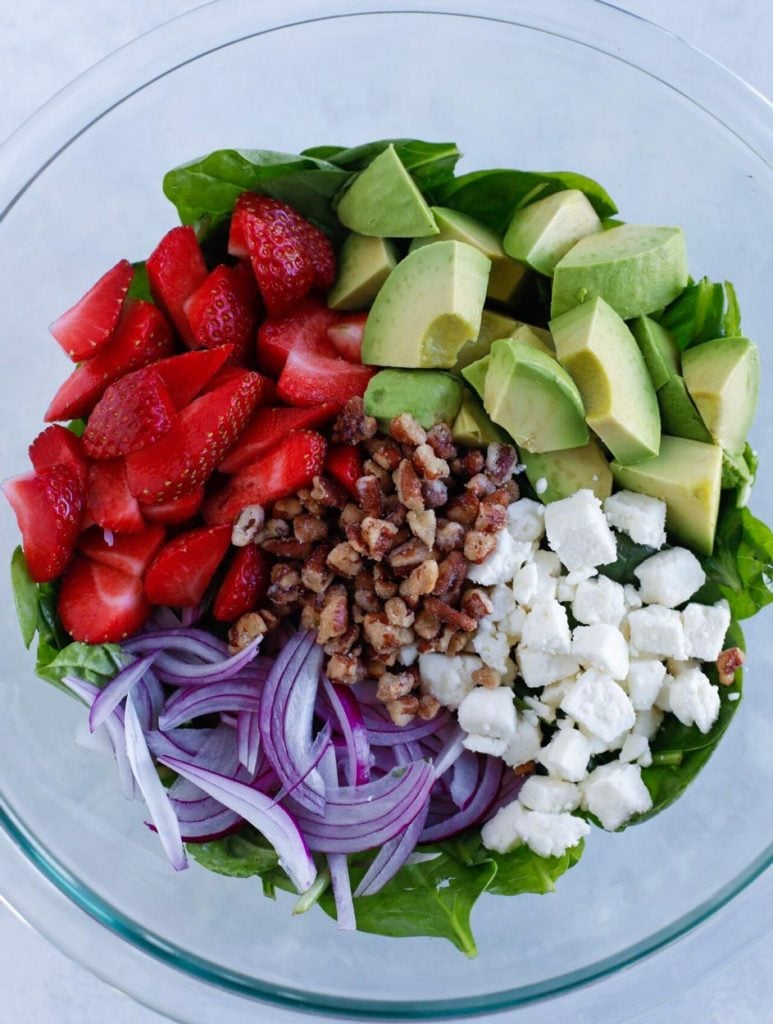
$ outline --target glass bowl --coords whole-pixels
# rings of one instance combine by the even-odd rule
[[[142,257],[176,218],[159,189],[164,170],[219,146],[284,149],[402,135],[457,141],[466,154],[462,168],[513,166],[582,171],[600,180],[615,195],[625,219],[685,226],[693,272],[736,282],[746,331],[761,342],[765,379],[772,373],[765,337],[770,321],[768,240],[773,236],[773,114],[763,99],[730,73],[655,26],[600,3],[566,0],[386,0],[375,10],[361,0],[302,0],[272,4],[221,0],[173,21],[114,54],[69,86],[4,146],[0,160],[0,274],[6,299],[0,308],[4,474],[25,469],[25,448],[65,367],[44,326],[119,256]],[[256,1019],[252,998],[301,1009],[373,1017],[467,1015],[542,999],[619,970],[698,925],[753,880],[770,861],[770,816],[761,814],[760,795],[772,790],[773,650],[766,615],[750,624],[747,697],[716,756],[679,803],[647,825],[614,836],[594,831],[582,861],[549,897],[482,898],[473,916],[480,957],[470,962],[444,942],[343,934],[319,911],[293,919],[290,899],[265,900],[257,883],[221,878],[196,868],[175,876],[143,822],[142,806],[121,799],[112,763],[72,742],[82,709],[35,678],[19,639],[9,593],[4,589],[0,791],[4,896],[48,935],[113,983],[183,1021],[212,1020],[211,1007],[228,1008],[234,1021]],[[764,456],[773,435],[773,405],[763,400],[753,437]],[[773,519],[773,490],[764,471],[752,502],[759,516]],[[4,558],[17,540],[12,517],[4,506],[1,515]]]

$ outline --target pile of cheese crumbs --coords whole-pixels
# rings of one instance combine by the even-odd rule
[[[684,724],[708,733],[719,714],[719,691],[702,670],[702,663],[717,661],[731,618],[725,601],[712,606],[687,602],[706,582],[699,560],[684,547],[665,548],[665,502],[623,490],[600,502],[590,489],[546,506],[525,498],[509,506],[507,528],[499,534],[496,550],[468,576],[487,590],[494,609],[482,620],[466,654],[426,653],[418,659],[423,688],[445,705],[457,710],[466,748],[501,758],[514,769],[532,762],[537,772],[530,774],[514,802],[501,809],[481,830],[486,847],[504,853],[523,843],[542,856],[560,855],[590,831],[585,820],[571,812],[581,809],[591,813],[611,831],[653,806],[640,769],[652,763],[649,745],[668,712]],[[617,559],[617,530],[658,551],[633,570],[639,586],[622,585],[597,572]],[[528,710],[517,710],[512,685],[518,677],[532,693],[524,699]],[[488,686],[477,686],[472,674],[489,667]],[[607,762],[589,771],[590,762],[601,754]]]

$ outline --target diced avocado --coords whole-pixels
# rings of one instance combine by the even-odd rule
[[[340,200],[337,209],[338,218],[345,227],[364,235],[383,237],[411,237],[432,235],[438,232],[431,210],[393,146],[389,144],[356,178]]]
[[[625,320],[659,310],[677,297],[688,283],[688,273],[685,240],[681,228],[625,224],[581,239],[558,263],[554,272],[551,312],[553,318],[582,303],[599,295]]]
[[[487,293],[489,298],[505,303],[513,301],[528,275],[528,270],[522,265],[509,258],[505,253],[499,236],[488,227],[465,214],[449,208],[433,206],[431,210],[439,231],[437,235],[421,238],[414,238],[409,249],[411,251],[434,240],[454,240],[463,242],[477,248],[492,261]]]
[[[362,358],[365,364],[403,367],[452,368],[464,344],[478,336],[490,263],[487,258],[471,246],[456,241],[440,241],[420,248],[411,253],[396,266],[378,293],[368,316],[363,337]]]
[[[644,357],[653,385],[657,391],[672,377],[680,374],[680,360],[678,347],[672,335],[656,321],[643,315],[630,322],[629,326]]]
[[[394,244],[387,239],[351,233],[345,239],[339,252],[337,277],[327,297],[328,306],[333,309],[344,310],[358,310],[368,307],[397,263],[397,256]]]
[[[680,376],[674,376],[664,384],[657,394],[663,432],[673,436],[686,438],[712,444],[712,438],[686,388],[684,379]]]
[[[555,347],[552,336],[549,331],[526,323],[519,323],[512,332],[510,336],[515,340],[520,341],[539,351],[541,351],[555,358]]]
[[[505,235],[503,244],[505,252],[514,259],[526,264],[543,275],[552,276],[557,262],[581,239],[602,230],[601,221],[584,193],[578,190],[564,190],[529,204],[515,212]]]
[[[479,400],[469,390],[465,388],[458,414],[452,425],[452,431],[455,443],[470,447],[482,447],[494,442],[509,443],[510,439],[504,431],[492,422]]]
[[[723,450],[722,471],[722,489],[726,490],[742,487],[752,481],[752,473],[743,455],[731,455]]]
[[[493,342],[484,384],[484,407],[493,421],[503,427],[519,445],[528,451],[541,452],[577,447],[588,442],[589,436],[585,420],[585,413],[580,393],[568,373],[550,356],[514,339],[501,339]]]
[[[427,429],[439,422],[453,423],[458,413],[462,398],[462,384],[456,377],[442,371],[386,369],[376,374],[369,382],[364,398],[365,413],[377,419],[381,429],[387,431],[392,419],[405,412],[410,413],[417,422]]]
[[[459,373],[466,366],[488,355],[493,341],[505,337],[509,337],[519,323],[513,318],[488,309],[483,309],[481,317],[480,327],[477,337],[464,345],[458,355],[454,371]]]
[[[661,439],[660,453],[656,458],[633,466],[624,466],[614,461],[611,466],[616,483],[621,487],[662,499],[667,503],[667,530],[676,538],[700,553],[710,554],[713,548],[719,505],[722,476],[722,450],[719,446],[665,435]]]
[[[485,390],[485,380],[490,362],[490,353],[472,363],[462,369],[462,375],[467,382],[483,401]]]
[[[538,453],[520,452],[520,458],[526,468],[526,474],[533,488],[539,480],[544,480],[548,486],[539,495],[540,500],[547,503],[567,497],[582,489],[591,489],[601,501],[612,493],[613,479],[609,464],[599,444],[594,438],[582,447],[550,452]]]
[[[604,300],[597,297],[551,321],[551,329],[559,362],[570,373],[582,396],[588,425],[595,431],[617,460],[625,464],[635,463],[657,455],[659,449],[660,419],[656,395],[641,352],[626,324]]]
[[[760,372],[759,358],[756,345],[747,338],[732,337],[713,340],[690,348],[683,354],[683,370],[686,386],[702,417],[713,439],[731,454],[740,454],[743,450],[747,434],[755,413],[759,394]]]

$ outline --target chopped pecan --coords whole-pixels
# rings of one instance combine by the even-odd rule
[[[446,479],[450,474],[450,468],[448,462],[438,457],[431,446],[426,443],[416,448],[412,458],[413,466],[424,480],[437,480]]]
[[[348,597],[345,587],[339,584],[329,586],[326,592],[323,606],[321,610],[318,631],[318,642],[323,644],[336,637],[342,636],[347,630],[349,626]]]
[[[347,539],[356,552],[362,555],[368,555],[368,550],[363,537],[362,528],[362,524],[353,523],[346,526],[344,532]]]
[[[237,519],[232,528],[231,543],[238,547],[244,547],[252,543],[264,524],[265,520],[265,512],[261,505],[252,505],[244,508]]]
[[[467,532],[465,537],[464,554],[468,561],[478,564],[484,561],[494,550],[496,546],[496,535],[491,533],[485,533],[477,529]]]
[[[360,524],[365,514],[356,504],[350,502],[343,509],[339,517],[339,524],[343,530],[350,524]]]
[[[536,769],[536,765],[534,761],[530,760],[514,767],[512,772],[517,776],[528,776],[533,774]]]
[[[389,702],[386,706],[391,718],[395,725],[402,726],[408,725],[414,718],[419,709],[419,701],[417,697],[408,695]]]
[[[362,570],[356,576],[354,587],[354,602],[356,606],[367,612],[374,612],[380,610],[381,604],[375,590],[374,580],[372,572],[368,570]]]
[[[367,474],[360,477],[355,483],[355,488],[359,506],[365,515],[378,517],[382,514],[384,502],[384,495],[378,479],[373,474]]]
[[[411,511],[407,512],[407,521],[412,533],[430,549],[434,547],[435,542],[437,521],[435,511],[431,509],[419,512]]]
[[[345,541],[332,548],[327,555],[326,564],[338,574],[347,577],[356,577],[362,567],[362,560],[361,555],[351,541]]]
[[[311,491],[308,487],[298,491],[298,497],[301,501],[305,509],[310,513],[314,515],[320,516],[325,514],[327,508],[311,496]]]
[[[384,606],[384,611],[390,624],[402,627],[408,627],[412,626],[415,620],[415,614],[400,597],[394,597],[387,600]]]
[[[452,636],[450,636],[446,650],[449,655],[456,655],[465,649],[472,635],[471,633],[461,632],[454,631]]]
[[[442,622],[451,626],[456,630],[467,632],[473,631],[477,625],[477,621],[462,611],[453,608],[446,602],[437,597],[432,596],[425,599],[425,608]]]
[[[335,653],[329,658],[326,668],[326,672],[331,681],[352,685],[363,677],[363,667],[360,658],[351,654]]]
[[[347,493],[343,487],[336,482],[332,481],[320,476],[313,477],[313,485],[311,491],[311,498],[327,508],[334,508],[343,509],[348,502],[348,498]]]
[[[290,539],[286,540],[275,539],[263,541],[261,545],[262,549],[278,558],[296,560],[305,560],[311,553],[313,545],[309,542],[302,542]]]
[[[294,604],[303,597],[303,587],[300,574],[293,566],[279,563],[271,568],[271,582],[266,595],[275,605],[284,607]]]
[[[461,523],[440,519],[438,524],[435,541],[435,547],[441,552],[445,553],[455,550],[460,550],[463,548],[465,531]]]
[[[513,446],[494,442],[488,445],[486,456],[486,472],[490,479],[497,485],[501,486],[511,479],[517,466],[517,452]]]
[[[229,630],[229,652],[234,654],[248,646],[256,637],[264,635],[269,627],[264,616],[257,612],[249,612],[238,619]]]
[[[494,504],[506,507],[512,502],[513,498],[506,488],[498,488],[482,499],[481,504],[484,505]]]
[[[406,521],[407,510],[396,494],[389,494],[384,501],[384,508],[382,517],[397,526],[402,527]]]
[[[347,653],[360,654],[361,648],[354,648],[360,637],[360,628],[358,624],[353,624],[342,634],[324,644],[325,653],[329,655],[340,653],[349,654]]]
[[[479,588],[473,588],[468,590],[462,595],[461,602],[461,607],[463,611],[475,620],[479,621],[493,611],[493,604],[487,593],[483,590]]]
[[[297,515],[293,521],[293,531],[297,540],[304,543],[322,540],[328,535],[328,524],[323,520],[308,513]]]
[[[419,699],[419,703],[418,714],[421,719],[426,721],[434,719],[440,710],[441,706],[440,702],[432,694],[424,694]]]
[[[363,620],[366,613],[364,609],[358,605],[355,604],[352,610],[352,618],[355,623],[361,624]]]
[[[482,499],[493,493],[496,489],[494,484],[484,473],[479,473],[469,479],[465,485],[465,489],[475,495],[478,499]]]
[[[485,688],[495,688],[499,686],[501,679],[500,674],[495,670],[487,665],[475,670],[471,674],[471,678],[476,684]]]
[[[434,509],[439,508],[445,505],[448,499],[448,486],[441,480],[423,480],[421,483],[424,504],[427,509]]]
[[[414,673],[407,671],[399,674],[384,672],[380,677],[376,695],[379,701],[386,703],[407,695],[415,688],[417,681]]]
[[[300,498],[293,496],[277,499],[272,508],[272,517],[288,520],[291,520],[302,513],[303,509],[303,505]]]
[[[408,444],[416,446],[424,444],[427,439],[427,434],[423,427],[416,421],[410,413],[403,413],[391,420],[389,428],[389,432],[394,439],[402,444]]]
[[[478,498],[468,490],[450,500],[445,510],[445,514],[448,519],[466,526],[472,526],[477,517],[480,503]]]
[[[355,397],[348,400],[343,409],[333,424],[332,437],[334,441],[355,444],[359,443],[373,437],[377,430],[377,420],[365,414],[363,398]]]
[[[732,647],[721,652],[717,660],[718,679],[720,684],[728,687],[734,683],[737,670],[742,667],[745,661],[745,656],[743,651],[737,647]]]
[[[395,575],[400,576],[408,576],[412,570],[430,557],[430,551],[425,544],[415,537],[392,549],[387,559],[388,563]]]
[[[480,506],[478,515],[475,522],[475,530],[481,531],[485,533],[496,533],[504,528],[507,522],[507,511],[505,507],[499,504],[482,502]]]
[[[440,634],[441,630],[441,621],[425,607],[417,614],[413,629],[415,633],[425,641],[432,640]]]
[[[485,458],[482,452],[476,449],[472,449],[461,455],[452,467],[453,471],[456,475],[467,479],[483,471],[485,464]]]
[[[413,635],[410,629],[391,625],[387,620],[386,613],[365,614],[362,625],[363,632],[365,637],[373,649],[378,655],[396,652],[401,648],[412,641]]]
[[[373,459],[367,459],[363,464],[363,470],[366,475],[371,475],[375,477],[384,495],[391,494],[394,488],[391,472],[378,465]]]
[[[424,511],[424,504],[421,483],[410,461],[403,459],[393,474],[393,479],[399,499],[407,509],[415,511]]]
[[[395,542],[398,531],[398,527],[386,520],[370,516],[365,516],[360,527],[364,544],[370,557],[377,561],[381,561],[388,553]]]
[[[509,496],[510,502],[518,501],[520,497],[520,489],[516,479],[512,479],[507,481],[503,488]]]
[[[367,447],[371,454],[372,461],[381,468],[390,472],[394,471],[400,463],[401,457],[401,452],[399,447],[393,440],[386,438],[376,438],[368,443]]]
[[[304,585],[308,590],[318,594],[324,592],[333,580],[333,573],[327,569],[327,559],[332,549],[329,545],[319,545],[312,552],[303,565],[301,572],[301,578]]]
[[[405,597],[415,599],[427,594],[431,594],[437,582],[439,573],[437,561],[430,559],[413,569],[409,576],[400,585],[400,594]]]
[[[254,543],[259,544],[263,544],[266,540],[283,539],[289,538],[290,534],[290,526],[285,520],[277,518],[270,518],[265,523],[263,527],[254,537]]]
[[[449,601],[453,601],[459,593],[467,573],[467,562],[461,551],[453,550],[439,565],[439,576],[433,592],[435,596],[442,597]]]
[[[300,623],[303,630],[316,630],[319,624],[320,616],[320,611],[316,607],[314,603],[309,603],[304,605],[301,610]]]
[[[373,568],[373,582],[375,591],[378,597],[384,601],[388,600],[397,594],[398,584],[390,578],[387,568],[381,564],[376,564]]]
[[[453,439],[452,431],[448,424],[444,423],[437,423],[427,432],[427,443],[429,443],[438,457],[447,460],[455,458],[457,454],[457,449]]]
[[[384,675],[387,670],[387,666],[379,658],[375,657],[365,663],[365,671],[368,678],[378,680]]]

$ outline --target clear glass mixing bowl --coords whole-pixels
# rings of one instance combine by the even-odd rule
[[[36,434],[48,398],[67,370],[44,326],[118,256],[142,257],[175,218],[159,187],[166,168],[224,145],[284,149],[403,135],[459,141],[466,168],[501,166],[579,170],[600,179],[616,198],[626,219],[684,225],[694,272],[737,283],[747,332],[760,342],[766,381],[771,373],[768,345],[771,299],[768,247],[773,233],[773,114],[764,100],[725,70],[658,28],[603,4],[577,0],[386,0],[375,9],[360,0],[295,0],[285,3],[221,0],[174,21],[116,53],[68,87],[4,146],[0,160],[0,258],[0,368],[4,474],[24,470],[26,444]],[[481,955],[471,962],[442,942],[340,934],[321,912],[292,919],[289,900],[265,901],[257,883],[225,879],[196,868],[175,876],[143,822],[142,807],[122,800],[111,763],[72,743],[80,707],[33,677],[30,658],[20,645],[8,590],[4,589],[0,789],[2,894],[49,935],[107,979],[185,1021],[204,1021],[210,994],[223,1011],[252,997],[299,1008],[374,1017],[430,1017],[522,1005],[616,971],[696,926],[746,886],[769,863],[773,647],[767,615],[750,624],[747,696],[720,750],[682,801],[652,822],[618,836],[593,832],[583,860],[550,897],[482,898],[473,918]],[[773,519],[773,494],[765,456],[773,433],[773,406],[763,398],[753,437],[763,456],[763,473],[753,501],[758,514]],[[0,511],[4,557],[17,541],[11,514]],[[138,969],[135,949],[176,970]],[[102,927],[64,910],[58,889]]]

